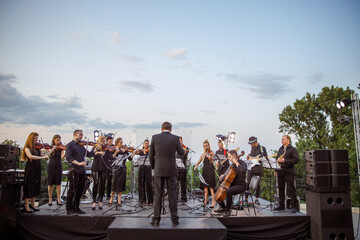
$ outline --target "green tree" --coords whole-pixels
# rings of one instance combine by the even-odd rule
[[[300,162],[295,166],[296,176],[304,184],[306,175],[304,153],[307,151],[315,149],[347,149],[349,154],[351,186],[351,196],[353,201],[353,205],[359,205],[359,190],[357,174],[355,144],[353,124],[343,125],[338,122],[337,117],[344,115],[351,116],[352,112],[351,108],[338,109],[335,105],[336,101],[350,97],[355,92],[348,87],[345,89],[338,87],[330,86],[332,87],[324,87],[321,92],[316,95],[308,93],[301,99],[297,99],[292,106],[287,105],[279,115],[280,123],[279,129],[281,133],[295,135],[297,140],[296,147],[298,149],[300,157]],[[302,199],[304,197],[304,192],[300,187],[298,190]]]

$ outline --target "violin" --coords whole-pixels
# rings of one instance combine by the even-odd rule
[[[64,146],[61,142],[61,144],[56,146],[56,150],[66,150],[66,145]]]
[[[150,148],[149,146],[148,148],[144,149],[142,149],[143,153],[146,154],[149,152]]]
[[[37,142],[35,143],[35,147],[37,150],[44,149],[50,149],[52,148],[50,144]]]
[[[91,146],[96,146],[96,143],[95,142],[87,141],[79,141],[78,144],[82,146],[88,145]]]
[[[115,152],[117,149],[115,145],[110,145],[104,144],[106,145],[102,146],[102,151],[106,151],[107,150],[111,152]]]

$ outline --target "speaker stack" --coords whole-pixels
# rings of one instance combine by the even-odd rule
[[[17,202],[18,196],[17,198],[20,183],[18,180],[19,174],[19,170],[16,169],[16,166],[20,152],[20,149],[17,147],[9,145],[0,145],[0,205],[9,205],[13,204]],[[24,172],[21,169],[20,172]]]
[[[306,199],[307,213],[311,218],[311,239],[354,239],[350,193],[349,195],[350,184],[348,154],[347,150],[337,149],[330,150],[325,149],[321,150],[312,150],[306,152],[306,169],[307,173],[306,180]]]

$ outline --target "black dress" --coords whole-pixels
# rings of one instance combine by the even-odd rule
[[[24,198],[32,198],[37,196],[40,194],[41,178],[41,160],[32,160],[28,159],[26,163],[25,169],[24,180]],[[32,155],[39,156],[40,156],[39,152],[35,149],[32,151]]]
[[[48,185],[61,185],[62,173],[62,172],[61,152],[63,152],[60,150],[55,150],[55,154],[52,156],[51,157],[49,162],[47,171],[48,175]]]
[[[214,168],[213,164],[211,164],[209,159],[206,156],[203,162],[203,170],[202,175],[205,181],[209,186],[210,188],[214,188],[216,185]],[[205,187],[205,185],[201,183],[201,188]]]
[[[113,178],[112,191],[115,192],[122,192],[126,190],[126,175],[127,171],[126,162],[128,154],[127,152],[123,153],[119,152],[116,157],[113,163],[114,164],[113,169]],[[118,160],[123,159],[122,163]]]

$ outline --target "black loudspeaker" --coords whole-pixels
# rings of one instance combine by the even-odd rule
[[[306,177],[306,181],[307,185],[309,185],[315,188],[323,189],[326,188],[331,188],[332,184],[332,179],[330,174],[320,175],[312,175],[308,174]]]
[[[330,158],[332,162],[339,162],[348,161],[348,151],[344,149],[331,149],[330,152]]]
[[[318,150],[314,150],[308,151],[305,153],[305,157],[306,161],[324,162],[330,162],[331,157],[330,152],[330,150],[326,149],[322,149]]]
[[[350,193],[322,193],[307,191],[306,194],[306,208],[307,213],[311,218],[311,239],[321,240],[324,239],[354,239],[351,206]]]
[[[8,159],[16,159],[16,158],[19,154],[20,153],[20,149],[17,147],[16,147],[9,145],[0,144],[0,157],[2,157]]]
[[[310,161],[306,163],[306,171],[310,174],[314,175],[323,174],[331,174],[331,162],[318,162]]]

